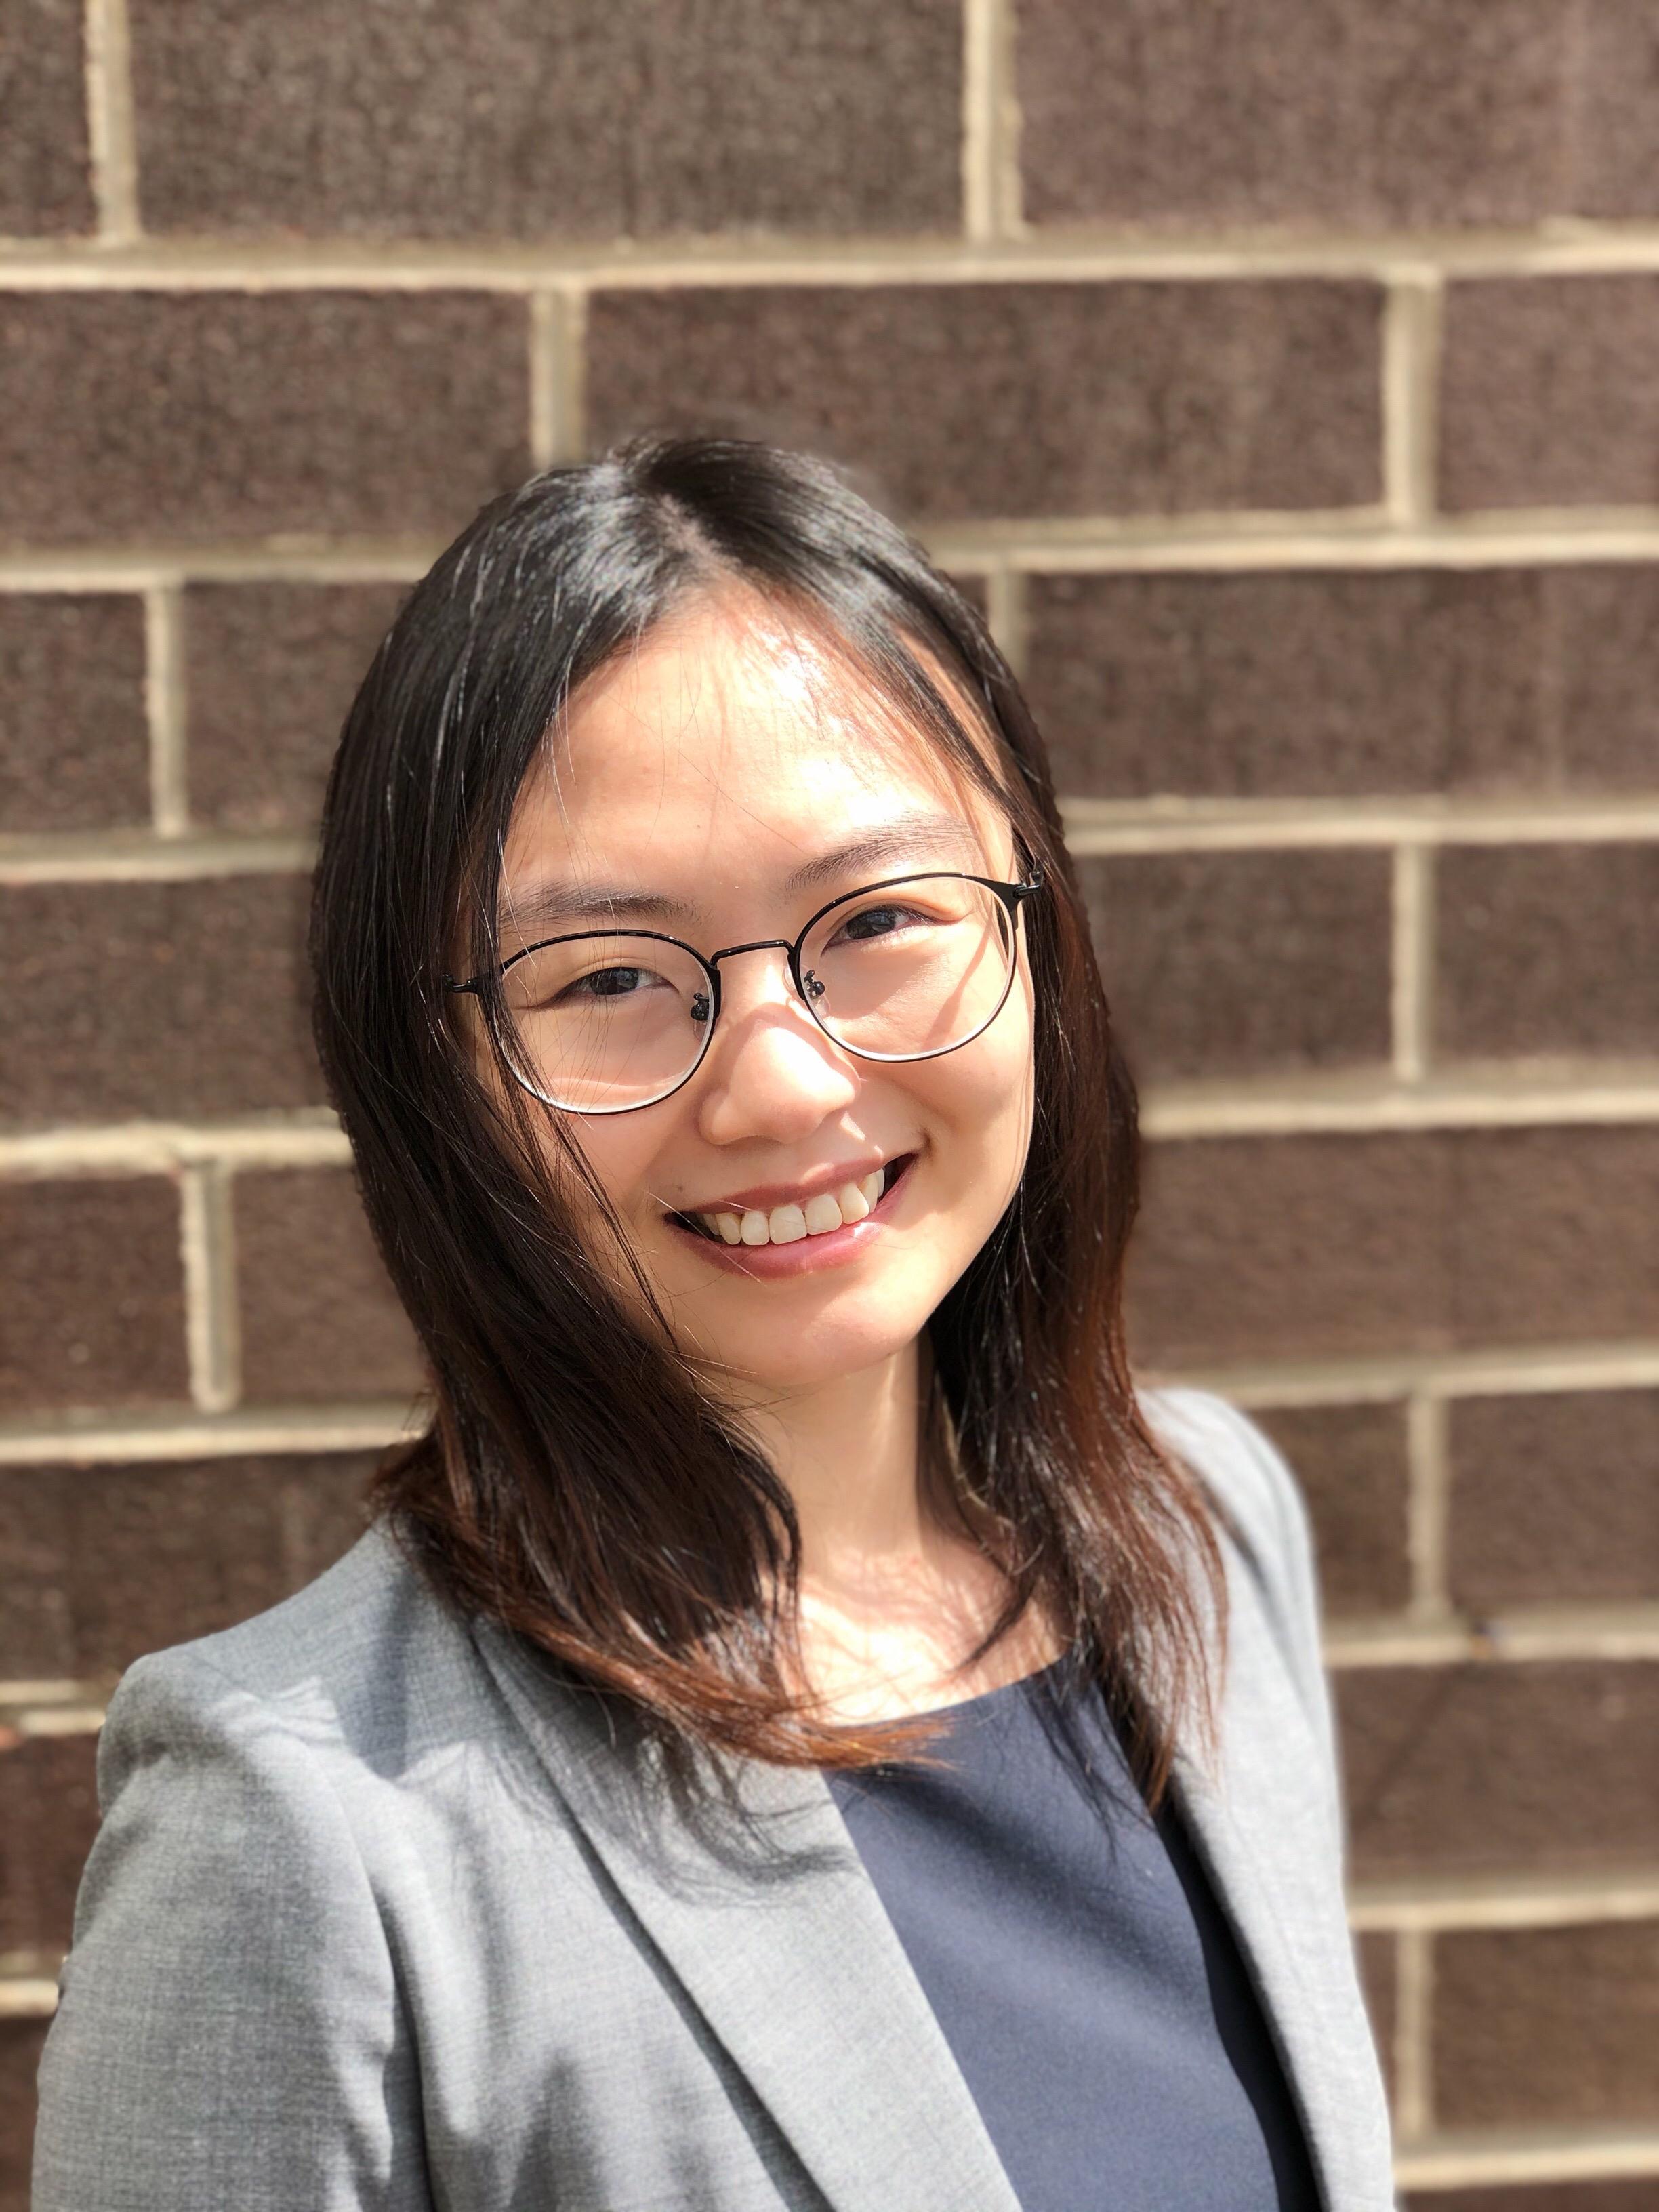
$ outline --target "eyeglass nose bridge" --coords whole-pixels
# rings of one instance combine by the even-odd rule
[[[823,987],[813,979],[802,975],[799,967],[799,942],[782,939],[754,940],[722,949],[702,957],[714,982],[713,1006],[707,1010],[710,1034],[720,1010],[722,980],[720,963],[726,959],[763,950],[778,950],[786,953],[786,966],[797,996],[811,1012],[811,997],[821,994]],[[809,984],[816,984],[816,988],[809,992]]]

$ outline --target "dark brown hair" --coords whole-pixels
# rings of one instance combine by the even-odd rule
[[[831,1727],[789,1692],[799,1533],[787,1492],[763,1455],[678,1358],[641,1272],[634,1307],[578,1233],[568,1182],[546,1165],[546,1146],[605,1208],[558,1115],[507,1082],[486,1084],[442,981],[461,947],[471,972],[491,975],[500,857],[520,781],[580,685],[669,616],[719,593],[755,592],[816,629],[908,726],[998,804],[1050,888],[1025,911],[1035,998],[1035,1123],[1022,1182],[994,1232],[931,1318],[933,1420],[926,1480],[1006,1571],[1011,1594],[981,1653],[1042,1598],[1109,1696],[1140,1789],[1156,1804],[1186,1720],[1209,1720],[1204,1596],[1221,1612],[1218,1552],[1189,1474],[1159,1447],[1137,1406],[1123,1346],[1121,1278],[1139,1188],[1135,1091],[1112,1030],[1042,744],[1016,682],[975,611],[913,542],[816,460],[751,442],[640,441],[589,465],[550,470],[484,509],[416,586],[375,657],[346,722],[326,800],[312,927],[318,1044],[388,1269],[424,1344],[436,1410],[429,1431],[382,1468],[375,1499],[442,1595],[537,1646],[565,1680],[613,1693],[679,1765],[694,1746],[785,1763],[855,1766],[926,1741],[924,1726]],[[482,1004],[492,1037],[502,1012],[489,985]]]

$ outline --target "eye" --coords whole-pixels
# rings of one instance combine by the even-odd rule
[[[897,933],[908,926],[927,926],[933,919],[912,906],[890,902],[863,908],[844,920],[830,941],[831,947],[842,943],[866,943]]]
[[[664,980],[647,969],[635,966],[617,966],[597,969],[576,980],[558,994],[561,1000],[569,1001],[585,999],[617,999],[636,995]]]

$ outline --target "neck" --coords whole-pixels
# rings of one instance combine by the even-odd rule
[[[921,1559],[933,1546],[920,1495],[920,1429],[926,1348],[919,1340],[875,1366],[798,1395],[746,1408],[746,1419],[790,1493],[800,1526],[802,1586],[854,1594],[865,1583],[879,1583]]]

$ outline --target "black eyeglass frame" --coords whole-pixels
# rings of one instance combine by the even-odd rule
[[[995,1007],[969,1035],[945,1047],[915,1054],[881,1054],[862,1051],[844,1042],[817,1014],[809,983],[817,980],[803,975],[800,963],[806,939],[821,921],[837,908],[876,892],[908,884],[944,879],[967,880],[996,894],[1006,909],[1016,944],[1020,908],[1045,884],[1043,866],[1034,861],[1027,881],[1009,883],[960,871],[925,871],[880,880],[839,896],[813,913],[793,939],[753,940],[707,954],[665,933],[640,929],[590,930],[562,933],[524,947],[501,963],[496,973],[503,977],[516,963],[550,945],[592,939],[624,937],[670,945],[694,959],[708,978],[709,991],[706,1014],[692,1018],[707,1021],[702,1044],[694,1062],[673,1085],[651,1097],[619,1106],[570,1107],[539,1091],[509,1061],[514,1078],[527,1092],[559,1111],[597,1115],[625,1113],[664,1102],[691,1080],[705,1059],[722,1008],[720,964],[726,958],[763,950],[783,950],[793,988],[817,1025],[836,1048],[860,1059],[885,1063],[905,1062],[946,1056],[981,1036],[1000,1013],[1012,989],[1018,962],[1011,959],[1007,979]],[[446,991],[482,996],[487,974],[482,971],[465,981],[442,978]]]

